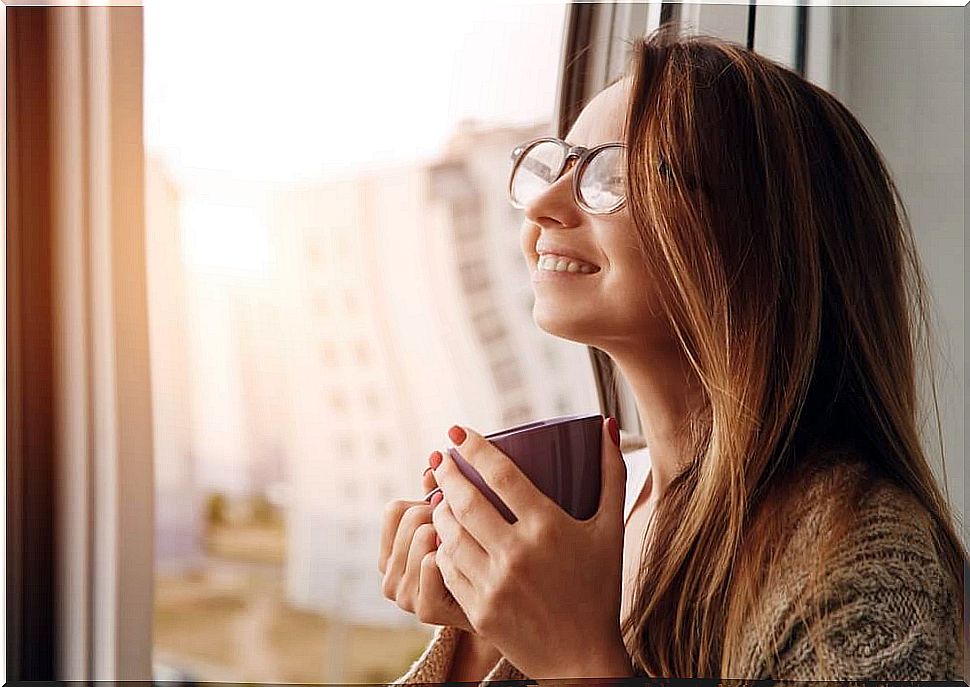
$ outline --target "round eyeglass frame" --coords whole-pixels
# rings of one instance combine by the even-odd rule
[[[572,186],[574,201],[584,212],[594,215],[605,215],[617,212],[625,205],[626,199],[625,195],[614,205],[604,210],[592,208],[584,201],[580,192],[580,180],[587,165],[592,156],[604,149],[614,147],[626,150],[626,145],[619,142],[604,143],[590,148],[579,146],[573,146],[560,139],[552,137],[541,137],[516,146],[511,153],[512,165],[509,175],[508,184],[508,196],[511,204],[518,209],[523,209],[527,207],[515,200],[512,190],[515,175],[526,153],[539,143],[550,142],[557,144],[566,151],[560,167],[556,172],[550,186],[560,179],[571,159],[577,160],[573,173]]]

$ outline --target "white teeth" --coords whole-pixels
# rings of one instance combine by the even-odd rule
[[[591,265],[574,261],[567,258],[550,254],[541,255],[538,264],[538,268],[544,270],[548,271],[567,272],[589,274],[597,270]]]

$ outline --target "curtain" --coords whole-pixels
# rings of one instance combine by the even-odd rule
[[[8,680],[151,679],[152,557],[152,446],[145,259],[142,122],[142,7],[7,7],[7,237],[8,579]]]

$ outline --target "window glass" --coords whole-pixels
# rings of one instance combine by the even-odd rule
[[[145,119],[150,323],[156,477],[156,566],[154,660],[157,674],[201,681],[379,683],[399,677],[424,648],[433,630],[383,597],[377,565],[382,507],[391,498],[419,498],[428,453],[447,444],[446,429],[457,421],[485,433],[553,415],[599,410],[587,349],[541,332],[531,318],[532,287],[518,245],[522,214],[509,208],[505,194],[510,150],[520,142],[551,133],[565,5],[456,2],[381,4],[379,21],[370,3],[309,3],[278,12],[240,12],[234,5],[145,1]]]

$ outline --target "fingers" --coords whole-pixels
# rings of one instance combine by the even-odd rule
[[[615,418],[607,418],[603,423],[601,430],[601,493],[599,507],[596,515],[607,514],[612,517],[618,514],[622,517],[626,491],[626,465],[619,447],[619,430]]]
[[[386,562],[391,552],[394,539],[398,531],[402,517],[409,508],[419,505],[426,505],[424,501],[399,499],[386,503],[383,520],[379,555],[378,568],[382,574],[386,572]]]
[[[436,559],[438,535],[432,522],[432,506],[426,501],[399,499],[386,504],[382,528],[378,566],[383,575],[382,590],[385,597],[395,602],[403,610],[414,613],[424,623],[455,626],[470,632],[474,631],[463,610],[447,587]],[[422,473],[421,485],[423,492],[440,491],[433,471],[429,468]],[[470,583],[460,572],[454,572],[453,577],[465,580],[465,585],[470,587]]]
[[[489,555],[468,531],[457,520],[447,500],[441,500],[434,509],[432,516],[432,522],[437,533],[441,540],[436,557],[440,565],[445,558],[459,570],[468,575],[473,571],[484,572],[488,567],[490,560]],[[493,508],[497,517],[502,518]],[[485,506],[491,506],[486,502]]]
[[[396,600],[398,586],[406,567],[408,554],[416,530],[420,525],[431,522],[431,506],[420,501],[419,505],[415,505],[408,508],[402,517],[391,547],[391,551],[388,557],[382,585],[382,590],[386,598]]]
[[[442,544],[434,554],[436,565],[441,574],[444,586],[455,600],[462,599],[474,603],[477,595],[474,587],[463,571],[456,566],[453,559],[441,550],[445,540],[442,540]],[[475,631],[469,620],[469,626],[473,632]]]
[[[388,503],[385,508],[380,545],[378,567],[383,575],[386,571],[386,562],[391,550],[403,514],[409,507],[428,503],[423,500],[414,500],[398,499]],[[422,475],[422,493],[427,494],[438,486],[433,473],[429,466]]]
[[[436,560],[437,552],[433,551],[424,556],[421,561],[419,590],[417,599],[415,603],[415,615],[422,622],[430,624],[455,626],[470,632],[475,632],[463,610],[446,586]]]
[[[399,532],[414,531],[406,549],[396,537],[387,566],[388,570],[383,583],[384,595],[395,602],[403,610],[414,613],[424,623],[456,626],[470,632],[474,631],[463,610],[448,590],[435,560],[436,533],[431,522],[420,522],[430,509],[429,505],[410,508],[401,519]],[[400,564],[402,557],[406,562]],[[401,535],[402,541],[407,535]]]
[[[562,510],[531,481],[511,459],[483,436],[469,428],[461,428],[461,432],[455,432],[457,438],[462,440],[454,445],[461,455],[483,478],[486,483],[514,514],[534,512],[539,508],[551,512]],[[446,479],[455,480],[463,476],[451,456],[446,454],[441,465],[435,470],[437,479],[446,492],[451,485]]]
[[[396,598],[397,605],[404,610],[413,613],[420,586],[421,565],[424,557],[435,549],[436,539],[436,533],[431,523],[422,523],[415,530],[407,556],[405,567],[399,582]]]
[[[479,548],[484,549],[486,541],[490,546],[502,548],[507,540],[514,535],[512,527],[499,511],[488,499],[477,486],[462,473],[457,464],[449,455],[435,471],[443,492],[447,492],[447,503],[462,529],[468,533]],[[446,535],[439,529],[439,533],[444,541]]]

